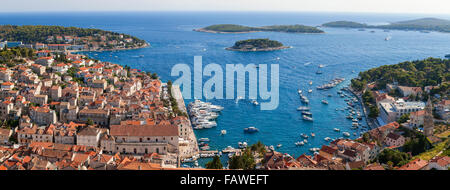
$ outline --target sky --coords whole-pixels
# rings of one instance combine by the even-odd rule
[[[291,12],[295,11],[320,12],[358,12],[381,13],[414,13],[437,14],[450,14],[450,0],[1,0],[0,12],[31,12],[42,11],[46,12],[51,11],[287,11]]]

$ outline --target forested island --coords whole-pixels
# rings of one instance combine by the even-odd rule
[[[366,28],[383,29],[387,30],[391,29],[396,30],[402,30],[425,31],[450,32],[450,21],[448,20],[433,18],[424,18],[420,19],[412,20],[396,22],[385,25],[369,25],[361,23],[349,21],[338,21],[326,23],[321,26],[328,27],[351,28]]]
[[[0,25],[0,41],[13,41],[22,43],[31,46],[37,43],[44,44],[63,44],[70,45],[72,50],[92,50],[90,51],[105,50],[132,49],[148,46],[149,44],[143,40],[133,36],[126,34],[96,29],[71,27],[55,26],[33,25],[16,26],[14,25]]]
[[[280,42],[274,40],[264,39],[249,39],[247,40],[242,40],[235,42],[234,46],[225,49],[235,51],[271,51],[285,49],[291,47],[285,46]]]
[[[232,24],[219,24],[217,25],[213,25],[203,28],[198,29],[194,29],[194,31],[202,32],[217,33],[240,33],[261,32],[265,31],[276,32],[300,33],[323,33],[325,32],[321,30],[316,27],[301,25],[274,25],[270,26],[254,27],[245,26]]]

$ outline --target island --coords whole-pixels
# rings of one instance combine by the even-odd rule
[[[235,51],[246,51],[244,52],[253,51],[272,51],[290,48],[289,46],[285,46],[280,42],[274,40],[264,39],[249,39],[247,40],[242,40],[235,42],[234,46],[226,48],[226,50]]]
[[[323,33],[325,32],[321,30],[316,27],[302,25],[296,24],[298,25],[276,25],[257,27],[244,26],[240,25],[230,24],[219,24],[217,25],[213,25],[206,27],[198,29],[194,29],[194,31],[200,32],[217,33],[242,33],[261,32],[265,31],[274,32],[300,33]]]
[[[443,32],[447,33],[450,32],[450,22],[449,20],[434,18],[420,18],[422,19],[409,20],[405,21],[395,22],[385,25],[370,25],[349,21],[341,21],[329,22],[321,25],[324,27],[350,28],[364,28],[383,29],[387,30],[391,29],[396,30],[409,30],[426,32],[429,31]]]
[[[14,25],[0,25],[0,42],[3,41],[8,42],[7,46],[18,46],[36,49],[43,49],[61,51],[99,51],[112,50],[133,49],[142,48],[150,45],[149,43],[136,37],[126,34],[96,29],[72,27],[55,26],[33,25],[16,26]]]

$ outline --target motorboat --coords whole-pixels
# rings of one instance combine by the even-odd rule
[[[337,132],[340,132],[340,129],[336,128],[332,129]]]
[[[208,138],[200,138],[199,141],[202,142],[208,142],[211,140]]]
[[[332,139],[329,137],[325,137],[324,140],[326,141],[330,141]]]
[[[310,109],[310,108],[305,106],[301,106],[296,109],[299,111],[309,111]]]
[[[311,137],[315,137],[315,133],[311,133]]]
[[[244,132],[247,133],[254,133],[259,131],[260,130],[255,127],[251,126],[252,127],[244,128]]]
[[[305,115],[303,115],[302,119],[303,117],[303,120],[309,121],[313,121],[313,118]]]
[[[309,136],[305,134],[302,133],[300,136],[306,139],[307,138],[309,138]]]
[[[350,135],[351,134],[347,132],[343,132],[343,134],[345,137],[349,137]]]
[[[329,102],[325,100],[324,100],[320,101],[324,104],[327,104],[328,106]]]
[[[302,113],[300,114],[305,115],[312,116],[312,113],[307,111],[302,111]]]

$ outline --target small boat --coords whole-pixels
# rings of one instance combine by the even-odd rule
[[[325,67],[325,65],[321,64],[319,64],[318,67],[321,68]]]
[[[324,140],[326,141],[330,141],[332,139],[329,137],[325,137]]]
[[[343,134],[345,137],[349,137],[350,135],[351,134],[347,132],[343,132]]]
[[[340,129],[336,128],[332,129],[337,132],[340,132]]]
[[[313,118],[305,115],[303,115],[302,119],[308,121],[313,121]]]
[[[302,141],[298,141],[300,142],[296,142],[295,145],[298,146],[303,146],[304,144],[304,142]]]
[[[314,83],[311,81],[310,80],[309,85],[312,85]]]
[[[252,103],[253,104],[256,106],[260,104],[255,100],[253,100]]]
[[[302,111],[302,115],[306,115],[311,116],[313,114],[310,112],[306,111]]]
[[[315,133],[311,133],[311,137],[315,137]]]
[[[282,144],[278,144],[277,147],[278,148],[282,147]]]
[[[247,142],[238,142],[238,147],[242,149],[247,147],[248,146]]]
[[[251,126],[252,127],[244,128],[244,132],[247,133],[254,133],[259,131],[260,130],[255,127]]]
[[[319,70],[315,72],[317,73],[315,74],[323,74],[323,72]]]
[[[276,60],[280,60],[280,57],[277,57]]]
[[[310,108],[305,106],[301,106],[296,109],[299,111],[309,111],[310,109]]]
[[[208,138],[200,138],[199,141],[202,142],[208,142],[211,140]]]
[[[325,104],[329,104],[328,101],[324,100],[322,100],[322,103]]]
[[[311,64],[311,62],[308,62],[304,64],[306,66]]]
[[[274,146],[272,145],[270,145],[269,148],[270,150],[274,150]]]
[[[357,127],[359,126],[359,123],[355,122],[354,123],[353,121],[352,126]]]
[[[310,89],[309,88],[308,93],[312,93],[312,91],[314,90]]]
[[[307,138],[309,138],[309,136],[305,134],[302,133],[301,136],[302,137],[306,139]]]
[[[302,94],[302,90],[299,89],[298,92],[298,94]]]
[[[224,135],[228,132],[226,130],[221,130],[221,135]]]
[[[307,141],[309,140],[305,139],[303,141],[305,144],[309,142]]]
[[[211,149],[210,148],[209,146],[208,146],[203,146],[199,148],[204,151]]]

